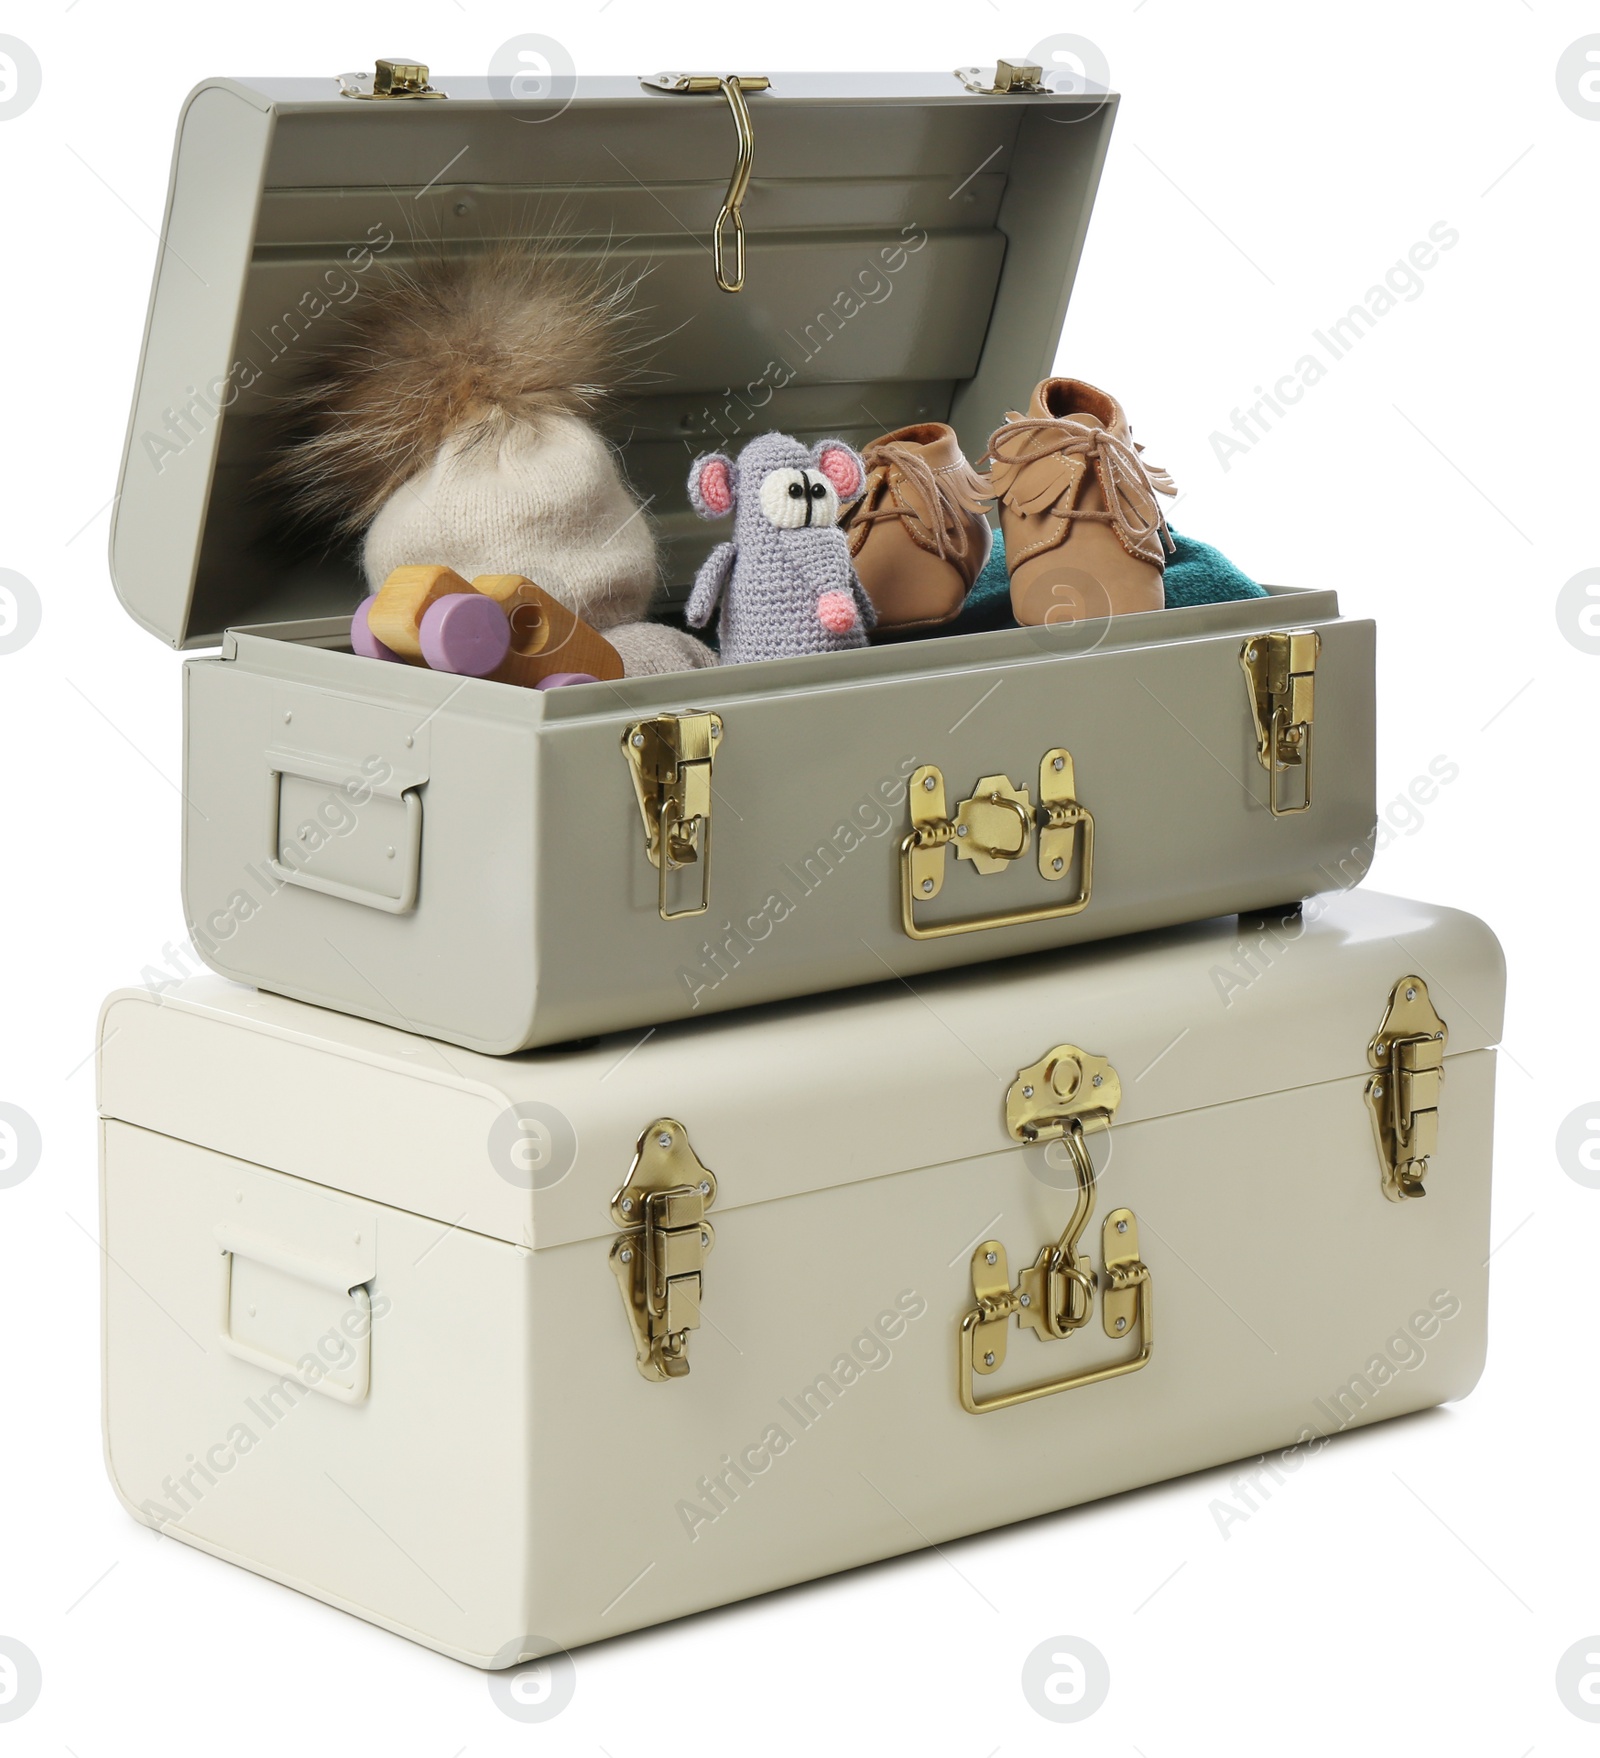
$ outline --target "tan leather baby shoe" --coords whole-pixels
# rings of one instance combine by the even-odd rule
[[[858,578],[878,613],[877,632],[907,630],[946,623],[956,615],[989,555],[993,533],[983,512],[990,498],[983,478],[967,463],[953,429],[943,423],[923,423],[897,429],[864,447],[862,456],[868,470],[861,497],[842,519]]]
[[[1172,543],[1156,495],[1176,492],[1167,472],[1147,465],[1133,441],[1122,406],[1108,394],[1082,381],[1053,377],[1037,386],[1026,416],[1013,412],[991,438],[989,485],[998,497],[1013,609],[1019,624],[1034,625],[1163,608],[1163,560]]]

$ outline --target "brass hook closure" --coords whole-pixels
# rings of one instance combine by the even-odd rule
[[[738,151],[734,170],[715,223],[712,238],[715,278],[720,289],[734,294],[742,290],[745,277],[745,232],[742,211],[752,172],[754,144],[753,125],[745,94],[771,89],[767,76],[678,74],[664,73],[640,81],[646,88],[663,92],[698,95],[720,92],[728,103],[737,134]],[[728,274],[726,237],[731,222],[733,270]]]
[[[1027,1288],[1029,1274],[1038,1273],[1040,1298],[1036,1327],[1041,1336],[1059,1340],[1087,1323],[1091,1315],[1095,1282],[1088,1258],[1077,1255],[1077,1244],[1092,1214],[1096,1192],[1096,1174],[1085,1142],[1081,1120],[1073,1118],[1062,1138],[1073,1161],[1078,1193],[1074,1210],[1054,1247],[1042,1250],[1034,1272],[1024,1272],[1023,1287]]]
[[[732,113],[738,141],[738,158],[713,233],[714,270],[719,288],[727,292],[742,291],[745,275],[745,230],[741,210],[752,172],[754,143],[753,129],[743,87],[737,77],[729,76],[721,79],[721,88]],[[725,226],[732,220],[734,244],[734,266],[731,279],[726,272],[724,240]]]
[[[1137,1371],[1149,1361],[1153,1344],[1150,1273],[1140,1256],[1138,1222],[1132,1210],[1121,1206],[1107,1216],[1102,1228],[1102,1274],[1097,1280],[1090,1258],[1077,1250],[1095,1206],[1096,1172],[1084,1136],[1110,1127],[1121,1100],[1121,1083],[1110,1061],[1071,1045],[1061,1045],[1019,1073],[1006,1094],[1006,1133],[1020,1142],[1063,1141],[1072,1161],[1076,1186],[1075,1206],[1057,1241],[1042,1246],[1034,1263],[1012,1285],[1006,1248],[997,1238],[983,1241],[973,1254],[970,1269],[973,1304],[960,1321],[958,1341],[958,1393],[964,1411],[983,1414]],[[1004,1366],[1011,1319],[1043,1341],[1065,1340],[1091,1319],[1098,1285],[1105,1336],[1139,1343],[1136,1352],[1117,1361],[983,1397],[978,1383]]]
[[[1063,1133],[1077,1176],[1077,1200],[1071,1217],[1057,1242],[1043,1246],[1037,1259],[1012,1287],[1005,1248],[998,1240],[985,1240],[975,1251],[970,1268],[975,1305],[964,1315],[959,1328],[958,1393],[963,1409],[972,1415],[989,1413],[1138,1371],[1152,1358],[1153,1334],[1150,1274],[1140,1257],[1137,1222],[1131,1210],[1120,1207],[1107,1216],[1102,1232],[1103,1281],[1103,1325],[1107,1336],[1140,1340],[1136,1352],[1117,1361],[1068,1373],[1058,1378],[983,1397],[977,1391],[978,1378],[996,1373],[1005,1361],[1008,1329],[1013,1318],[1045,1341],[1065,1339],[1090,1321],[1097,1283],[1089,1257],[1077,1255],[1076,1245],[1093,1211],[1096,1175],[1083,1138],[1083,1122],[1073,1117]]]

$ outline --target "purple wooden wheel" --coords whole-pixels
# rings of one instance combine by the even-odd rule
[[[480,593],[455,593],[436,600],[425,613],[418,631],[423,658],[432,669],[480,678],[494,671],[504,660],[510,647],[510,627],[505,613],[495,601]]]
[[[536,683],[535,688],[542,690],[547,690],[579,684],[591,683],[599,681],[595,675],[584,672],[555,672],[547,675]]]
[[[374,595],[366,598],[358,606],[352,617],[351,630],[351,644],[354,652],[363,657],[400,663],[400,657],[373,635],[368,624],[368,612],[377,599]]]

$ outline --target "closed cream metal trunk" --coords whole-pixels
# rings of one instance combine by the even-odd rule
[[[302,360],[392,268],[523,238],[643,274],[659,343],[646,389],[624,400],[612,436],[662,542],[666,615],[721,532],[693,518],[683,486],[689,457],[769,427],[859,443],[907,422],[949,419],[976,460],[993,430],[1051,370],[1116,106],[1100,94],[975,95],[945,74],[779,75],[749,102],[756,140],[744,292],[717,289],[706,244],[730,172],[732,131],[722,99],[669,96],[627,79],[579,81],[568,102],[514,102],[481,80],[434,79],[443,101],[342,100],[332,79],[207,83],[183,113],[113,532],[112,573],[129,614],[174,646],[216,649],[185,670],[184,900],[195,945],[222,975],[493,1054],[1296,900],[1366,872],[1374,822],[1373,625],[1341,617],[1333,592],[1277,589],[1267,598],[539,693],[355,657],[347,619],[365,590],[352,553],[307,556],[284,545],[261,474],[273,453],[272,417]],[[649,809],[710,807],[692,859],[661,887],[645,824]],[[632,751],[653,762],[660,728],[699,749],[675,802],[636,794]],[[1301,631],[1273,699],[1247,683],[1249,655]],[[1277,704],[1288,767],[1268,772],[1259,749]],[[950,840],[914,858],[902,845],[943,825]],[[984,804],[1000,781],[1016,804]]]
[[[166,1532],[473,1664],[498,1666],[1274,1447],[1305,1457],[1338,1430],[1465,1395],[1484,1360],[1494,1061],[1505,986],[1497,942],[1479,921],[1449,910],[1363,893],[1327,895],[1261,928],[1214,922],[1008,965],[603,1040],[589,1049],[493,1059],[208,978],[109,999],[102,1024],[105,1431],[110,1474],[130,1511]],[[1404,1196],[1379,1160],[1392,1070],[1427,1194]],[[677,1330],[652,1357],[648,1308],[624,1295],[645,1259],[664,1268]],[[1052,1284],[1028,1269],[1087,1200],[1091,1207]],[[1007,1124],[1072,1114],[1062,1139],[1017,1140]],[[1027,1330],[1031,1287],[1064,1334]],[[1018,1403],[1006,1397],[1063,1380],[1081,1382]]]

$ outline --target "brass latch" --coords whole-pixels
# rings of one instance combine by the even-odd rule
[[[1019,1073],[1006,1094],[1006,1132],[1017,1141],[1064,1140],[1073,1161],[1077,1190],[1074,1208],[1058,1240],[1042,1247],[1035,1262],[1011,1286],[1006,1248],[996,1239],[979,1244],[970,1263],[974,1305],[960,1321],[957,1388],[964,1409],[977,1415],[1136,1371],[1150,1360],[1153,1341],[1150,1273],[1140,1256],[1137,1217],[1125,1206],[1109,1213],[1102,1227],[1102,1277],[1096,1278],[1090,1258],[1076,1249],[1094,1209],[1096,1177],[1085,1136],[1108,1129],[1121,1099],[1120,1077],[1106,1059],[1065,1044]],[[976,1392],[976,1378],[996,1373],[1005,1361],[1011,1319],[1044,1341],[1063,1340],[1090,1322],[1097,1286],[1101,1293],[1102,1325],[1108,1338],[1139,1338],[1138,1352],[1122,1360],[983,1399]]]
[[[390,58],[376,60],[374,73],[370,76],[363,72],[339,75],[340,96],[366,100],[415,99],[444,99],[448,95],[431,87],[428,65],[418,62]]]
[[[667,93],[697,95],[721,93],[727,101],[736,130],[738,158],[712,234],[714,271],[718,287],[727,292],[739,292],[743,288],[745,273],[745,233],[742,208],[752,173],[754,138],[746,94],[771,89],[767,76],[737,75],[705,75],[664,73],[640,80],[646,88]],[[734,237],[733,268],[731,275],[727,272],[725,252],[725,228],[731,223]]]
[[[973,66],[955,68],[954,74],[969,92],[981,95],[1035,94],[1049,91],[1043,80],[1042,66],[1022,60],[1012,61],[999,59],[992,70]]]
[[[1395,1202],[1426,1195],[1423,1182],[1437,1144],[1438,1106],[1443,1081],[1447,1028],[1432,1005],[1425,981],[1417,975],[1403,976],[1391,992],[1383,1019],[1368,1048],[1368,1064],[1375,1071],[1364,1092],[1372,1116],[1385,1196]]]
[[[1312,737],[1314,714],[1314,678],[1321,645],[1321,635],[1313,629],[1255,635],[1242,646],[1240,658],[1256,735],[1258,760],[1269,775],[1268,804],[1273,816],[1292,815],[1309,810],[1312,800]],[[1281,802],[1280,776],[1293,768],[1303,772],[1301,804],[1288,807]]]
[[[682,1123],[666,1117],[651,1123],[640,1137],[629,1177],[610,1202],[611,1219],[626,1230],[613,1244],[610,1258],[634,1337],[638,1371],[650,1381],[677,1378],[689,1374],[688,1333],[699,1326],[704,1264],[715,1238],[705,1214],[716,1199],[716,1178],[698,1160]]]
[[[1075,1124],[1086,1133],[1108,1130],[1122,1099],[1120,1077],[1108,1060],[1071,1046],[1059,1046],[1031,1067],[1021,1070],[1008,1090],[1005,1108],[1006,1133],[1015,1141],[1030,1143],[1064,1138]]]
[[[1018,926],[1076,914],[1089,904],[1093,878],[1094,824],[1092,816],[1076,799],[1073,759],[1063,747],[1044,753],[1039,772],[1040,805],[1034,807],[1026,788],[1016,788],[1005,775],[984,776],[951,817],[947,809],[944,775],[937,766],[923,765],[912,774],[907,791],[912,828],[900,845],[903,930],[912,938],[926,940],[988,928]],[[1070,877],[1081,831],[1080,886],[1068,902],[987,916],[964,918],[923,926],[915,920],[915,906],[939,895],[944,882],[947,854],[953,849],[958,859],[970,860],[979,874],[996,874],[1027,854],[1038,828],[1037,866],[1040,877],[1055,883]]]
[[[713,711],[698,710],[665,715],[625,727],[622,740],[646,834],[648,859],[658,868],[658,913],[663,921],[704,914],[709,907],[711,881],[712,771],[723,728],[721,717]],[[700,899],[697,907],[669,911],[667,899],[669,873],[698,862],[701,870]]]

